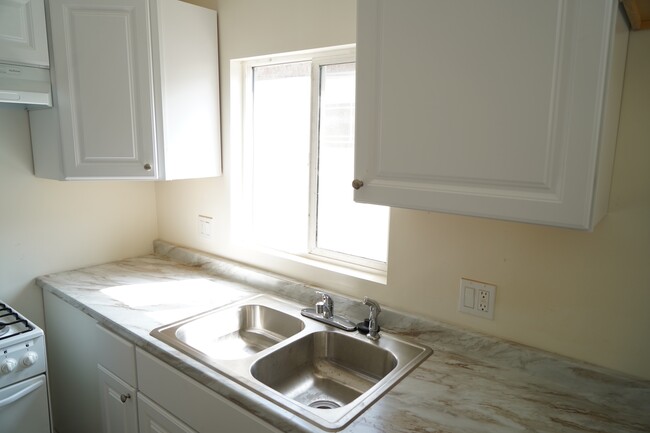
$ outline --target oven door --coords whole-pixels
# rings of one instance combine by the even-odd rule
[[[3,433],[51,433],[46,375],[42,374],[33,378],[25,380],[7,387],[0,389],[0,426]]]

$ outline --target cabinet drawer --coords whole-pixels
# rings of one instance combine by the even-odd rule
[[[97,355],[98,363],[100,364],[127,383],[135,388],[137,387],[135,361],[134,345],[98,324],[96,325],[97,351]]]
[[[219,431],[228,432],[269,433],[280,433],[280,431],[245,411],[196,381],[182,374],[156,358],[137,348],[136,353],[139,384],[139,390],[186,424],[200,433],[211,433],[215,431],[215,426],[219,426]]]

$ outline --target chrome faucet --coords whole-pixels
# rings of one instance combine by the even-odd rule
[[[364,297],[363,304],[370,306],[370,311],[368,327],[369,331],[366,337],[372,340],[376,340],[380,338],[379,331],[378,316],[381,310],[379,303],[367,297]]]
[[[320,300],[315,304],[315,308],[306,308],[300,311],[303,316],[304,316],[349,332],[356,330],[356,324],[344,317],[340,316],[334,314],[334,302],[329,294],[322,292],[315,292],[321,296]]]

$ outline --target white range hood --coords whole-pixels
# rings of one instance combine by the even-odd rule
[[[46,108],[52,106],[52,95],[51,86],[44,0],[0,0],[0,105],[11,104],[28,108]]]
[[[28,66],[14,65],[0,63],[0,103],[15,104],[29,108],[45,107],[52,107],[52,95],[49,69]]]

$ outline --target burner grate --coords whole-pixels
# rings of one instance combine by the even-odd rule
[[[0,341],[34,330],[34,327],[25,319],[9,306],[1,302],[0,303]]]

